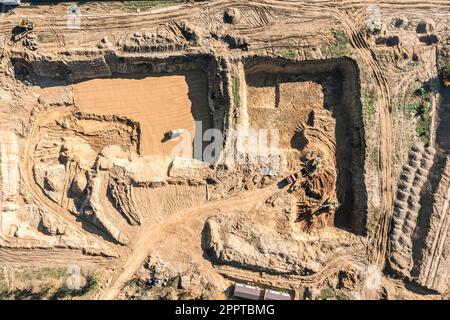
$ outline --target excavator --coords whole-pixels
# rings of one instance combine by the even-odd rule
[[[302,169],[298,173],[296,172],[291,174],[283,180],[278,184],[278,188],[282,188],[287,185],[291,185],[290,186],[288,191],[294,191],[296,188],[296,183],[300,177],[304,177],[313,175],[317,173],[320,167],[321,161],[321,156],[317,156],[313,159],[308,160]]]
[[[14,28],[14,32],[13,41],[16,42],[20,40],[26,36],[28,34],[33,31],[34,27],[34,23],[32,20],[28,19],[21,19],[18,23],[16,27]]]
[[[333,194],[332,196],[327,199],[327,201],[315,209],[310,207],[308,211],[311,216],[318,216],[325,212],[333,215],[340,206],[340,204],[336,196],[336,194]]]
[[[34,24],[32,20],[28,19],[21,19],[18,24],[18,27],[27,30],[33,30],[34,28]]]
[[[314,206],[312,207],[308,205],[304,204],[299,204],[299,215],[296,221],[305,221],[307,230],[310,230],[313,224],[314,218],[325,214],[326,217],[329,217],[335,214],[336,210],[341,206],[334,192],[322,205],[318,206]],[[324,223],[322,219],[319,225]]]
[[[313,159],[309,159],[311,160],[307,161],[304,167],[300,172],[302,176],[303,177],[304,177],[316,174],[318,171],[320,167],[321,161],[321,157],[319,156],[317,156]]]
[[[334,194],[319,208],[318,212],[325,210],[326,210],[329,212],[333,212],[338,209],[340,205],[337,198],[335,194]]]

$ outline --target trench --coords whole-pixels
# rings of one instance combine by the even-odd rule
[[[249,126],[256,129],[264,127],[275,128],[280,131],[280,148],[284,150],[296,150],[299,158],[306,147],[329,150],[335,167],[330,169],[336,172],[335,191],[341,205],[334,216],[333,222],[334,226],[359,234],[364,234],[367,212],[367,193],[364,180],[364,168],[365,146],[359,83],[359,70],[355,61],[347,58],[313,61],[294,62],[285,60],[262,57],[252,57],[245,61],[245,73],[247,86]],[[314,122],[314,115],[323,113],[321,109],[328,111],[331,116],[327,121],[334,124],[332,137],[326,132],[319,132],[314,142],[315,146],[308,146],[308,142],[295,131],[297,125]],[[322,89],[321,100],[308,92],[318,85]],[[290,159],[294,161],[288,166],[299,171],[300,165],[298,159]],[[297,83],[309,85],[307,89],[295,91]],[[282,87],[293,88],[290,92]],[[283,98],[283,94],[292,96]]]

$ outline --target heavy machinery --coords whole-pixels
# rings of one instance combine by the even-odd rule
[[[315,174],[318,172],[321,162],[321,158],[320,156],[316,156],[315,158],[308,161],[307,162],[304,167],[300,172],[302,176],[303,177]]]
[[[21,19],[18,24],[18,27],[28,31],[34,29],[34,24],[32,20],[28,19]]]
[[[286,181],[288,184],[293,183],[297,181],[299,176],[298,173],[292,173],[294,174],[290,174],[286,179]]]
[[[176,129],[174,130],[170,130],[168,134],[169,134],[170,139],[173,139],[179,137],[187,131],[186,129]]]
[[[297,188],[296,183],[298,180],[300,176],[304,177],[315,174],[318,172],[320,166],[321,160],[320,156],[318,156],[313,159],[308,160],[304,167],[299,173],[293,173],[280,182],[278,184],[278,188],[280,189],[288,185],[290,185],[289,191],[293,191]]]
[[[169,140],[177,138],[181,136],[189,130],[186,129],[175,129],[164,133],[164,137],[161,140],[162,143],[169,141]]]
[[[337,195],[334,195],[328,199],[327,202],[320,207],[319,211],[325,209],[326,209],[330,212],[335,211],[339,206],[340,205],[336,196]]]
[[[28,19],[21,19],[16,26],[13,31],[13,41],[16,42],[20,40],[33,31],[34,27],[34,24],[32,20]]]
[[[317,226],[325,226],[327,222],[326,221],[335,214],[340,205],[335,193],[334,192],[322,205],[312,206],[312,207],[308,204],[302,203],[298,204],[299,212],[297,219],[297,221],[303,221],[307,224],[305,226],[307,231],[311,230],[314,224]]]

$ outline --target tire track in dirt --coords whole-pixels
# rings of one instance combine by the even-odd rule
[[[254,284],[261,284],[269,286],[274,286],[282,288],[286,288],[295,289],[302,286],[310,284],[316,285],[322,283],[331,276],[344,269],[348,269],[353,268],[363,270],[365,265],[364,261],[367,257],[361,252],[357,252],[354,254],[340,256],[330,260],[326,263],[320,271],[312,275],[306,276],[285,275],[281,276],[272,275],[264,273],[262,277],[261,272],[256,272],[249,270],[244,270],[225,265],[215,266],[218,272],[228,278],[242,282]]]
[[[382,196],[382,213],[379,221],[378,228],[373,239],[374,247],[374,252],[372,258],[372,263],[382,267],[384,266],[387,246],[387,236],[392,215],[393,189],[391,156],[392,152],[392,135],[389,85],[377,61],[374,53],[367,42],[364,38],[358,26],[354,24],[354,20],[347,13],[337,10],[333,10],[341,23],[350,39],[352,45],[361,59],[369,68],[375,79],[377,85],[378,101],[378,108],[380,127],[380,148],[379,159],[380,181],[380,193]]]
[[[46,249],[40,248],[36,248],[32,249],[28,248],[4,247],[0,247],[0,266],[5,265],[22,267],[23,266],[49,266],[74,264],[82,266],[85,265],[92,265],[109,266],[111,263],[111,259],[105,257],[86,255],[80,250],[57,248]]]
[[[206,8],[210,10],[218,10],[233,6],[242,6],[242,2],[234,0],[231,1],[220,0],[216,1],[209,1],[203,4],[199,4],[194,7],[188,4],[182,4],[165,8],[164,10],[156,10],[135,14],[125,13],[121,14],[87,15],[82,15],[82,31],[97,31],[126,30],[141,27],[143,30],[148,23],[149,17],[155,23],[163,23],[174,20],[186,19],[201,15],[201,9]],[[318,14],[324,10],[331,9],[338,4],[333,1],[326,1],[318,3],[282,1],[267,0],[265,1],[249,1],[245,4],[264,9],[270,8],[288,12],[297,10],[300,12],[315,12]],[[424,10],[433,9],[439,11],[439,8],[448,9],[448,4],[444,1],[416,1],[412,2],[404,1],[397,2],[387,1],[376,2],[376,4],[384,8],[389,9],[407,6],[408,8]],[[29,15],[29,18],[37,20],[36,30],[41,31],[50,30],[50,26],[47,19],[41,19],[42,15]],[[55,28],[63,30],[68,33],[77,33],[77,30],[66,30],[67,18],[65,15],[55,16]],[[371,3],[358,1],[350,2],[346,1],[339,4],[342,9],[354,9],[358,7],[366,7]],[[6,21],[0,29],[0,33],[10,33],[15,24],[13,21]]]
[[[110,250],[112,249],[110,245],[106,243],[102,236],[96,233],[93,226],[88,235],[83,229],[80,224],[76,222],[76,218],[67,211],[51,200],[44,196],[39,187],[34,183],[33,170],[33,153],[38,142],[41,136],[39,132],[39,120],[32,124],[28,137],[25,143],[20,166],[21,177],[24,185],[28,192],[41,208],[48,210],[60,219],[76,230],[81,233],[84,237],[94,239],[106,248]]]
[[[132,246],[132,250],[129,256],[125,260],[122,266],[115,272],[109,286],[101,294],[99,298],[107,300],[114,299],[117,295],[124,284],[132,277],[134,273],[142,264],[149,255],[153,246],[159,242],[164,240],[173,225],[183,225],[184,221],[192,219],[194,214],[197,219],[201,217],[206,219],[210,215],[218,211],[218,207],[222,210],[233,209],[229,211],[231,212],[237,208],[241,210],[249,206],[254,206],[258,201],[265,200],[272,194],[278,190],[275,184],[264,189],[243,193],[238,196],[214,201],[207,202],[203,205],[175,214],[164,222],[155,226],[154,224],[144,227],[141,232],[142,236]]]

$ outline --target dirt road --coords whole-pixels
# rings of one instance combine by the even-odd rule
[[[203,227],[203,223],[208,216],[218,212],[218,208],[229,213],[238,212],[236,209],[242,210],[263,203],[271,195],[278,190],[276,185],[272,185],[266,188],[245,192],[237,196],[225,199],[209,202],[201,206],[184,211],[176,215],[160,224],[147,226],[143,228],[142,235],[133,245],[130,255],[126,259],[121,267],[118,268],[113,276],[110,286],[104,290],[99,299],[114,299],[126,281],[130,279],[136,270],[141,266],[144,261],[152,252],[152,248],[156,247],[159,242],[163,241],[168,237],[177,237],[177,229],[184,225],[188,225],[194,219],[200,222],[195,225],[196,230],[191,230],[198,236],[197,242],[190,243],[180,243],[183,247],[190,246],[196,246],[200,240],[200,234]],[[198,260],[205,260],[200,256]],[[172,229],[172,232],[166,232]]]
[[[99,256],[84,255],[80,250],[64,249],[58,249],[54,248],[48,249],[32,249],[10,248],[1,247],[0,250],[0,266],[15,266],[19,267],[28,266],[48,266],[50,265],[55,266],[60,265],[64,266],[72,264],[82,266],[88,265],[108,266],[112,263],[111,259]]]

